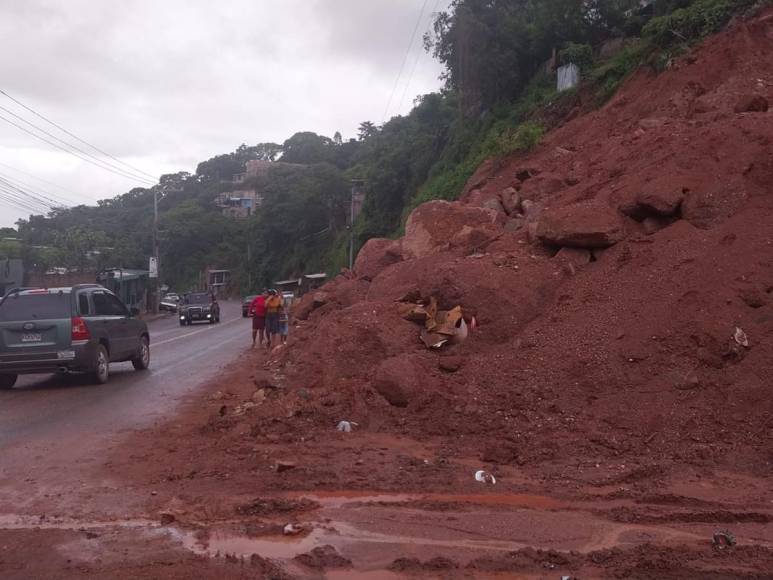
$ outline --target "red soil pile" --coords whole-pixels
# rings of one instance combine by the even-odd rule
[[[255,434],[270,434],[279,404],[294,427],[334,426],[341,418],[357,422],[363,430],[450,438],[492,462],[545,466],[547,462],[574,466],[607,458],[624,458],[630,468],[622,478],[636,479],[663,473],[677,464],[732,467],[762,475],[771,473],[773,345],[773,114],[762,104],[773,101],[773,12],[768,11],[708,41],[661,74],[640,70],[604,108],[573,120],[548,135],[534,154],[485,165],[471,181],[461,202],[419,208],[410,221],[404,242],[372,242],[363,253],[353,274],[337,278],[296,308],[300,320],[288,347],[271,356],[269,379],[281,394],[254,412]],[[436,296],[442,309],[461,304],[480,324],[465,343],[440,351],[428,351],[419,341],[419,326],[399,318],[397,300]],[[393,406],[378,385],[397,390],[405,405]]]

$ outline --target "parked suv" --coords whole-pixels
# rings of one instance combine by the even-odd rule
[[[206,292],[200,292],[185,294],[180,302],[179,313],[179,321],[181,326],[190,325],[194,322],[207,322],[211,324],[220,322],[220,311],[219,306],[213,294]]]
[[[106,383],[109,377],[110,362],[131,361],[136,370],[148,369],[150,357],[148,325],[136,318],[137,309],[129,310],[113,293],[98,285],[80,285],[72,287],[47,289],[14,289],[0,301],[0,389],[8,389],[14,385],[19,374],[82,372],[90,373],[98,383]]]

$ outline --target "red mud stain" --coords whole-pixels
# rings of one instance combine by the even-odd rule
[[[340,570],[326,572],[326,578],[329,580],[400,580],[407,577],[393,572],[377,570],[373,571]]]
[[[482,494],[470,495],[438,494],[427,494],[420,498],[429,501],[438,501],[458,503],[467,503],[481,505],[495,505],[533,509],[544,510],[561,509],[566,507],[566,504],[550,497],[528,494],[486,495]]]
[[[530,494],[449,494],[441,493],[419,494],[382,494],[365,491],[316,491],[312,492],[293,492],[284,495],[296,499],[310,499],[316,501],[325,508],[339,508],[347,504],[356,503],[392,503],[427,502],[503,506],[541,510],[562,509],[566,507],[565,503],[550,497]]]

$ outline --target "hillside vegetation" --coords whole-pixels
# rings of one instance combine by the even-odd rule
[[[145,267],[152,248],[153,197],[159,195],[161,263],[164,281],[180,291],[196,286],[200,270],[209,265],[231,269],[239,291],[246,292],[277,279],[315,270],[337,271],[347,263],[350,180],[363,178],[367,195],[364,210],[354,226],[356,249],[372,237],[397,236],[409,211],[426,200],[458,198],[470,176],[486,158],[502,158],[532,149],[549,129],[565,121],[577,109],[598,106],[612,96],[623,79],[643,63],[661,71],[691,43],[722,28],[734,14],[757,5],[753,0],[658,0],[644,9],[637,0],[560,0],[492,2],[481,0],[455,0],[448,11],[438,15],[424,46],[445,66],[443,90],[418,98],[412,111],[378,126],[364,121],[356,137],[346,140],[338,133],[332,138],[309,132],[297,133],[281,144],[259,143],[201,162],[194,174],[183,172],[163,176],[154,188],[138,188],[94,206],[67,208],[18,222],[23,245],[20,253],[37,271],[60,265],[72,268]],[[264,207],[246,220],[224,218],[214,200],[219,193],[233,189],[232,176],[244,171],[247,160],[284,161],[253,185],[266,195]],[[555,51],[558,62],[581,63],[584,81],[580,89],[556,94],[554,77],[544,67]],[[600,59],[600,46],[613,38],[626,38],[617,53]]]

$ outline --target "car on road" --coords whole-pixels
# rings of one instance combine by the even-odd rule
[[[166,293],[162,298],[159,305],[159,310],[164,311],[164,310],[173,312],[177,312],[179,307],[180,297],[177,293]]]
[[[220,323],[220,308],[214,295],[208,292],[185,293],[180,303],[179,312],[179,322],[181,326],[193,324],[195,322],[207,322],[211,324]]]
[[[0,389],[12,388],[21,374],[88,372],[100,385],[108,381],[111,363],[131,361],[136,370],[146,370],[150,362],[150,339],[146,323],[138,318],[139,310],[128,308],[110,291],[96,284],[57,288],[16,289],[7,294],[0,302]]]
[[[248,317],[252,315],[250,311],[250,307],[253,301],[258,295],[250,295],[252,296],[247,296],[243,298],[242,305],[242,317]]]

